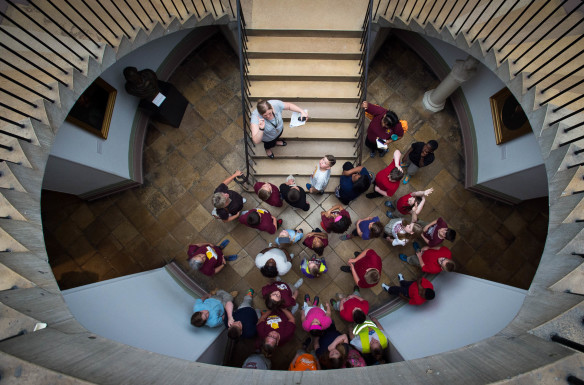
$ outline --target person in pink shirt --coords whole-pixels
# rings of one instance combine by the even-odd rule
[[[302,326],[304,330],[309,332],[312,336],[321,336],[327,328],[331,326],[332,323],[330,306],[327,302],[326,307],[326,313],[321,303],[319,307],[319,297],[315,296],[313,303],[310,306],[310,295],[306,293],[301,318]]]

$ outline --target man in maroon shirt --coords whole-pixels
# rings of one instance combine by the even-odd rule
[[[266,209],[252,209],[248,211],[242,213],[238,219],[240,223],[251,228],[254,228],[260,231],[265,231],[271,234],[275,234],[277,228],[282,224],[282,219],[278,220],[273,216]]]
[[[267,358],[271,357],[277,346],[283,345],[293,338],[296,326],[294,317],[291,312],[285,309],[277,309],[275,310],[269,310],[262,314],[256,327],[258,335],[258,340],[261,345],[262,352]]]
[[[340,269],[344,272],[351,273],[356,285],[361,288],[369,288],[375,286],[379,281],[381,274],[382,264],[381,259],[373,249],[367,249],[360,253],[356,252],[355,253],[356,258],[348,260],[349,266],[341,266]]]
[[[260,199],[270,205],[276,207],[282,207],[283,202],[280,196],[280,192],[278,188],[274,185],[270,183],[256,182],[254,185],[254,190]]]

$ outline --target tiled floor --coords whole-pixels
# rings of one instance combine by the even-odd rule
[[[84,202],[73,196],[46,191],[42,195],[43,221],[46,245],[55,276],[61,288],[65,289],[160,267],[174,258],[186,267],[186,251],[189,244],[203,241],[218,243],[225,238],[231,239],[226,254],[239,254],[239,258],[212,279],[194,273],[205,287],[240,291],[240,297],[251,286],[258,292],[267,281],[254,266],[253,258],[273,237],[234,223],[225,224],[211,218],[211,196],[214,188],[232,172],[243,165],[238,65],[236,56],[221,35],[215,35],[188,58],[170,80],[191,102],[179,130],[159,124],[149,130],[144,157],[145,182],[144,186],[93,202]],[[399,187],[398,197],[415,190],[434,188],[421,215],[422,220],[430,221],[441,215],[458,233],[456,243],[450,244],[459,272],[526,289],[532,280],[542,252],[547,230],[547,198],[533,200],[514,207],[505,205],[467,191],[463,186],[464,159],[460,131],[451,107],[432,115],[422,109],[421,100],[423,93],[439,83],[416,55],[399,41],[390,38],[375,59],[370,69],[369,100],[392,109],[409,124],[409,131],[396,147],[405,151],[413,141],[438,140],[437,160],[430,166],[421,170],[408,185]],[[319,279],[306,280],[300,291],[299,299],[306,293],[317,294],[325,301],[338,292],[348,292],[354,287],[350,275],[340,272],[339,267],[357,251],[370,246],[383,257],[383,281],[397,283],[396,274],[402,271],[408,280],[419,274],[419,270],[403,263],[396,257],[400,250],[379,239],[371,241],[351,240],[342,242],[333,235],[325,254],[330,271]],[[318,226],[320,212],[339,202],[333,195],[310,197],[311,212],[294,211],[288,206],[268,209],[284,221],[284,227],[302,226],[305,230]],[[368,200],[363,197],[352,203],[349,209],[353,219],[377,214],[385,222],[383,199]],[[283,346],[274,361],[274,368],[286,368],[299,343]],[[293,270],[283,278],[292,283],[300,277],[299,260],[306,255],[303,246],[295,245],[289,249],[299,257],[293,259]],[[361,292],[375,307],[388,299],[378,286]],[[365,166],[376,173],[390,161],[390,156],[366,160]],[[248,209],[259,205],[257,197],[244,192]],[[296,332],[298,342],[304,340],[305,334],[301,329]],[[253,302],[262,309],[262,300],[257,295]],[[345,329],[343,322],[335,315],[338,328]],[[232,184],[232,189],[241,190],[239,186]]]

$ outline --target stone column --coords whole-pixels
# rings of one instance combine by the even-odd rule
[[[423,104],[424,108],[432,112],[437,112],[443,109],[446,99],[464,82],[470,79],[476,73],[479,61],[472,56],[468,56],[465,60],[457,60],[451,71],[436,88],[425,93],[423,99]]]

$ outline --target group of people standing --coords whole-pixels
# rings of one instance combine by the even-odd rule
[[[228,328],[228,336],[233,339],[255,339],[257,351],[246,360],[243,368],[270,369],[270,360],[277,348],[292,340],[297,324],[295,313],[300,307],[297,302],[298,290],[303,283],[302,277],[294,283],[286,283],[282,277],[290,271],[294,254],[288,252],[286,246],[303,240],[303,244],[313,251],[312,256],[301,261],[300,270],[307,279],[316,279],[328,271],[323,253],[329,242],[329,233],[338,233],[343,241],[357,236],[365,240],[382,237],[395,247],[404,247],[411,243],[412,254],[398,253],[402,261],[420,267],[422,273],[435,274],[456,269],[450,250],[441,244],[444,240],[455,241],[456,234],[441,217],[427,223],[419,219],[426,199],[434,189],[413,192],[396,199],[386,199],[388,223],[384,225],[378,216],[358,219],[352,232],[347,232],[353,223],[350,214],[344,207],[374,186],[365,198],[393,197],[401,184],[407,184],[419,169],[431,164],[439,144],[435,141],[413,143],[405,153],[395,150],[390,164],[375,175],[364,167],[345,162],[335,194],[341,203],[321,212],[321,225],[305,233],[303,228],[285,229],[282,221],[263,208],[244,210],[245,198],[227,187],[241,172],[237,171],[218,186],[212,198],[215,209],[213,215],[225,222],[237,220],[243,225],[278,236],[254,258],[262,275],[269,279],[262,292],[266,310],[253,309],[254,290],[250,288],[237,308],[233,302],[238,293],[219,290],[195,301],[191,325],[213,327],[224,325]],[[309,335],[290,364],[289,370],[312,370],[359,366],[385,362],[389,339],[383,327],[375,317],[368,317],[369,303],[360,296],[360,290],[370,288],[380,283],[383,259],[373,249],[369,248],[355,253],[340,270],[351,275],[355,283],[353,293],[346,296],[338,294],[323,305],[318,296],[305,295],[299,319],[301,326]],[[308,211],[310,206],[306,199],[306,193],[323,193],[329,182],[331,169],[337,162],[333,155],[325,155],[318,163],[305,192],[291,174],[279,187],[271,183],[257,182],[253,188],[259,199],[274,207],[282,207],[285,202],[296,209]],[[251,117],[252,140],[256,143],[263,142],[267,157],[274,158],[273,147],[287,145],[283,137],[282,110],[291,110],[301,114],[299,119],[308,120],[308,114],[296,105],[276,100],[260,100]],[[395,113],[365,101],[362,106],[371,120],[365,142],[373,157],[386,155],[389,143],[400,139],[407,130],[407,122],[398,119]],[[188,251],[188,260],[191,267],[209,276],[219,273],[227,262],[237,259],[237,255],[224,256],[222,251],[230,241],[225,240],[218,246],[206,243],[191,245]],[[399,296],[412,305],[419,305],[436,297],[432,283],[421,275],[415,281],[406,281],[400,272],[398,287],[382,283],[383,289],[390,295]],[[331,317],[332,310],[338,311],[341,318],[353,325],[346,335],[338,331]],[[416,238],[423,240],[427,244],[421,247]]]

